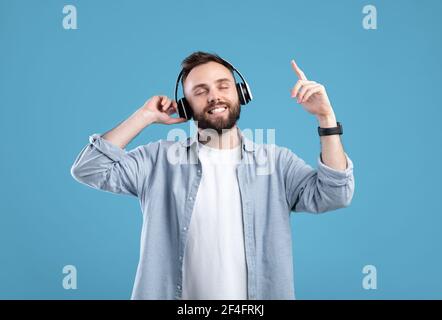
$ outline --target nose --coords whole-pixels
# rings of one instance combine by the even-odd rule
[[[215,103],[219,103],[217,102],[221,101],[221,100],[219,96],[219,92],[215,89],[211,89],[207,97],[208,99],[208,103],[210,104]]]

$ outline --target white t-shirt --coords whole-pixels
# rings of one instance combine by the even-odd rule
[[[247,300],[247,276],[241,201],[236,171],[237,165],[240,161],[241,155],[240,145],[232,149],[218,149],[209,147],[199,143],[199,156],[202,167],[202,175],[189,227],[189,231],[183,262],[183,299],[212,299],[216,300],[227,299]]]

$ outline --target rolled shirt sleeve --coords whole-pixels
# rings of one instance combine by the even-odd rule
[[[151,156],[155,145],[151,143],[147,145],[138,147],[130,151],[121,148],[102,138],[102,134],[94,134],[89,137],[89,144],[82,149],[71,168],[71,174],[77,181],[93,188],[114,193],[131,195],[136,196],[140,195],[149,177],[148,173],[154,164]]]
[[[353,162],[346,153],[344,153],[347,161],[347,168],[344,170],[336,170],[324,164],[321,160],[321,156],[317,157],[318,168],[315,170],[303,160],[287,149],[286,156],[286,169],[285,176],[287,200],[292,211],[301,212],[320,213],[346,207],[351,203],[354,192]]]

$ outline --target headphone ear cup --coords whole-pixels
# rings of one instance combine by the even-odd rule
[[[240,83],[236,83],[236,87],[239,99],[240,104],[243,105],[245,104],[245,98],[244,93],[241,87]]]
[[[236,83],[236,86],[239,97],[240,104],[243,105],[244,105],[250,102],[251,100],[251,95],[249,91],[247,86],[243,83]]]
[[[179,117],[184,118],[188,119],[186,120],[191,120],[193,117],[193,112],[190,106],[190,105],[186,99],[187,98],[181,98],[181,99],[177,101],[177,105],[178,113]]]

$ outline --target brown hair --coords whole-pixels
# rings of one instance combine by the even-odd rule
[[[185,80],[192,69],[197,66],[203,64],[213,61],[221,64],[228,68],[233,74],[233,70],[229,63],[223,60],[220,56],[215,53],[211,53],[199,51],[193,53],[184,59],[181,64],[183,71],[181,81],[183,86]]]

